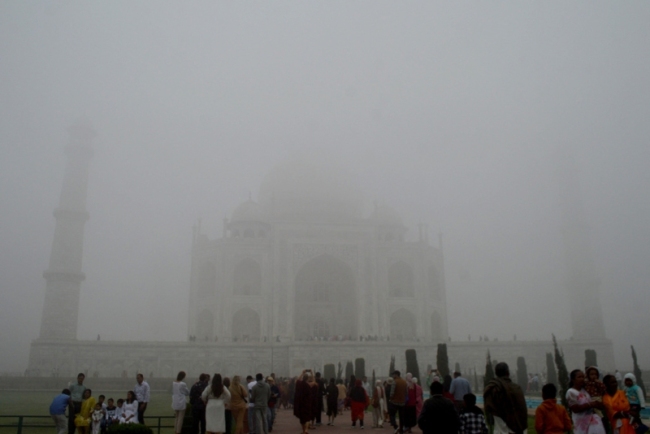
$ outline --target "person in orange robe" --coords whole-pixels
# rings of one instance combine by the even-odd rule
[[[613,434],[635,434],[635,429],[629,424],[629,415],[630,405],[628,400],[624,391],[618,389],[618,383],[614,375],[606,375],[603,380],[606,388],[606,393],[602,396],[602,401],[606,408],[607,414],[612,430]]]

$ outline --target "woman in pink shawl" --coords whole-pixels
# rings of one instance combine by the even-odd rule
[[[417,404],[416,384],[412,381],[413,377],[411,373],[407,373],[405,378],[407,385],[407,399],[403,412],[404,416],[403,425],[404,429],[404,433],[412,433],[411,428],[416,426],[417,424],[416,406]]]
[[[423,405],[423,392],[422,387],[417,383],[419,383],[417,378],[413,377],[412,381],[415,387],[416,391],[416,417],[419,418]]]

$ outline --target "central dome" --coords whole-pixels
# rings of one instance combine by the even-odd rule
[[[363,206],[362,197],[351,178],[341,169],[331,165],[311,162],[291,161],[276,166],[263,180],[259,193],[259,200],[263,213],[277,220],[342,221],[356,220],[362,218]]]

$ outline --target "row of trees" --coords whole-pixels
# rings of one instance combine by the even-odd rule
[[[564,358],[564,354],[557,344],[556,336],[552,335],[554,349],[553,353],[546,353],[546,362],[547,382],[558,386],[563,404],[566,405],[565,398],[569,385],[569,375]],[[357,358],[354,362],[348,361],[345,367],[345,377],[343,377],[343,371],[341,362],[338,363],[338,371],[333,364],[326,364],[324,368],[324,379],[335,378],[349,380],[352,375],[359,379],[366,377],[364,358]],[[438,370],[443,377],[450,374],[449,360],[446,343],[438,344],[436,361]],[[408,348],[405,352],[406,364],[406,371],[411,373],[416,378],[423,380],[420,374],[416,351]],[[528,374],[527,367],[524,357],[517,357],[516,381],[524,391],[528,388]],[[492,361],[489,349],[486,358],[485,373],[483,379],[483,387],[495,377],[494,368],[497,360]],[[642,377],[642,373],[638,365],[635,349],[631,345],[634,373],[638,384],[645,395],[646,391]],[[588,348],[585,352],[585,367],[598,365],[596,351]],[[395,356],[391,355],[388,376],[395,370]],[[474,383],[478,387],[479,382],[476,370],[474,370]],[[460,367],[457,362],[455,369],[460,371]],[[374,369],[372,374],[374,385],[375,374]],[[431,369],[430,363],[427,369]]]
[[[560,395],[563,405],[567,406],[566,397],[566,393],[569,388],[569,373],[565,361],[563,352],[558,346],[556,336],[552,335],[554,349],[554,353],[546,353],[547,382],[559,386]],[[527,390],[528,380],[528,374],[524,357],[518,357],[517,362],[517,382],[523,390]],[[634,374],[637,380],[637,383],[645,395],[646,391],[642,377],[642,373],[637,362],[637,358],[634,346],[631,346]],[[492,360],[488,349],[486,360],[486,364],[484,380],[484,387],[495,376],[493,366],[497,362]],[[588,349],[585,352],[585,367],[594,366],[598,366],[596,350]]]

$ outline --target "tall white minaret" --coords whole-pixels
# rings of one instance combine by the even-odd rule
[[[77,336],[80,284],[85,278],[82,268],[84,226],[89,217],[86,208],[88,174],[89,164],[93,154],[92,142],[96,132],[88,122],[79,122],[68,128],[70,138],[65,150],[67,161],[59,204],[54,213],[56,223],[48,270],[43,273],[46,283],[45,298],[39,340],[75,340]]]
[[[565,253],[567,291],[569,295],[572,326],[574,340],[606,340],[602,308],[600,301],[600,283],[592,255],[588,226],[580,190],[579,174],[575,160],[569,152],[562,152],[561,161],[558,173],[560,192],[559,196],[562,216],[562,235]]]

